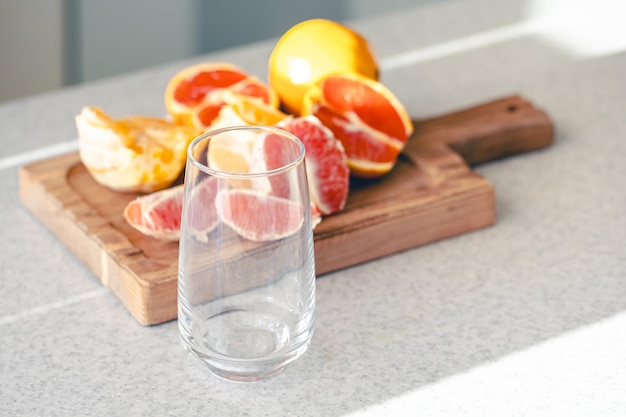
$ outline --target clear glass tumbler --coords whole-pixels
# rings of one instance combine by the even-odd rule
[[[197,137],[189,147],[185,178],[185,189],[179,253],[178,296],[178,315],[179,333],[185,348],[198,358],[216,375],[232,380],[251,381],[274,375],[305,352],[313,335],[315,316],[315,273],[313,239],[309,194],[304,163],[304,146],[297,137],[276,127],[242,126],[216,130]]]

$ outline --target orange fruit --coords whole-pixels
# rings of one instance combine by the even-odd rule
[[[378,79],[378,64],[369,44],[365,38],[350,28],[339,23],[323,19],[313,19],[298,23],[283,34],[273,49],[269,61],[268,73],[270,86],[277,94],[284,108],[293,115],[300,115],[303,97],[305,93],[319,78],[330,73],[341,72],[358,73],[373,79]]]
[[[136,198],[128,203],[123,212],[126,221],[133,227],[145,235],[161,240],[172,241],[178,240],[180,236],[180,229],[183,206],[184,186],[181,185]],[[192,201],[188,206],[192,207],[201,205],[203,209],[189,213],[188,223],[195,236],[200,240],[206,240],[206,234],[212,231],[217,226],[217,215],[214,202],[217,191],[217,181],[213,178],[206,178],[198,187],[194,189],[191,197]]]
[[[185,68],[173,76],[168,83],[165,93],[165,104],[168,112],[176,123],[194,126],[204,130],[210,126],[226,102],[225,96],[233,93],[255,99],[274,108],[278,108],[278,97],[263,82],[234,65],[227,63],[202,63]]]
[[[263,242],[278,240],[296,233],[303,225],[303,208],[299,203],[269,194],[247,189],[222,189],[217,193],[216,202],[217,213],[220,220],[241,236],[249,240]]]
[[[176,125],[164,119],[140,116],[131,116],[119,119],[113,118],[97,107],[84,107],[79,115],[75,118],[79,139],[79,148],[80,158],[88,171],[97,182],[116,191],[141,192],[151,192],[165,188],[172,184],[183,170],[186,160],[186,151],[188,144],[201,132],[193,127]]]
[[[357,74],[333,74],[324,77],[308,90],[303,101],[303,113],[315,115],[341,142],[345,150],[352,176],[369,178],[382,176],[392,169],[399,155],[413,131],[413,125],[404,107],[391,91],[379,82]]]
[[[303,117],[287,119],[277,125],[297,136],[303,142],[306,152],[305,156],[307,176],[311,201],[319,210],[322,215],[328,215],[342,210],[345,206],[348,197],[350,172],[347,163],[345,151],[340,141],[336,139],[332,132],[327,128],[314,116]]]

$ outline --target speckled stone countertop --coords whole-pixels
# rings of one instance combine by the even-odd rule
[[[626,415],[626,145],[626,34],[615,19],[624,8],[619,1],[571,2],[545,1],[447,0],[425,4],[384,16],[349,23],[370,40],[381,62],[383,80],[415,117],[428,117],[518,92],[549,113],[556,127],[556,142],[552,147],[475,167],[496,189],[498,221],[493,226],[320,277],[317,281],[317,327],[309,351],[275,378],[252,384],[228,383],[211,376],[185,353],[178,341],[176,321],[149,327],[142,327],[92,273],[18,202],[18,169],[22,164],[77,149],[73,117],[84,104],[97,105],[114,115],[165,113],[161,94],[170,76],[182,67],[201,61],[230,61],[263,78],[274,39],[29,98],[0,104],[0,231],[0,415],[59,416],[71,415],[362,416],[400,415],[617,416]]]

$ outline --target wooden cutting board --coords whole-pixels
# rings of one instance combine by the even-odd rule
[[[431,119],[414,121],[415,130],[393,171],[383,178],[373,181],[353,181],[346,209],[323,220],[314,233],[317,276],[420,245],[492,225],[496,221],[494,189],[486,180],[472,171],[468,166],[548,146],[553,142],[553,126],[547,114],[519,96],[512,96]],[[144,236],[129,226],[123,218],[123,207],[137,195],[114,192],[96,183],[79,160],[78,152],[27,165],[20,170],[20,192],[22,203],[74,253],[121,301],[141,324],[152,325],[176,319],[178,243],[166,243]]]

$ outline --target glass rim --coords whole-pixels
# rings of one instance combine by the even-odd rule
[[[305,148],[303,142],[296,136],[286,130],[273,126],[243,125],[236,125],[207,131],[193,139],[187,148],[187,162],[192,164],[203,173],[217,177],[241,179],[258,178],[279,174],[290,170],[304,161],[305,153]],[[299,153],[297,157],[289,163],[280,167],[265,171],[242,173],[223,171],[212,168],[205,164],[197,160],[193,155],[192,150],[196,148],[200,142],[208,138],[232,131],[258,131],[270,133],[275,133],[285,137],[297,144],[299,148]]]

